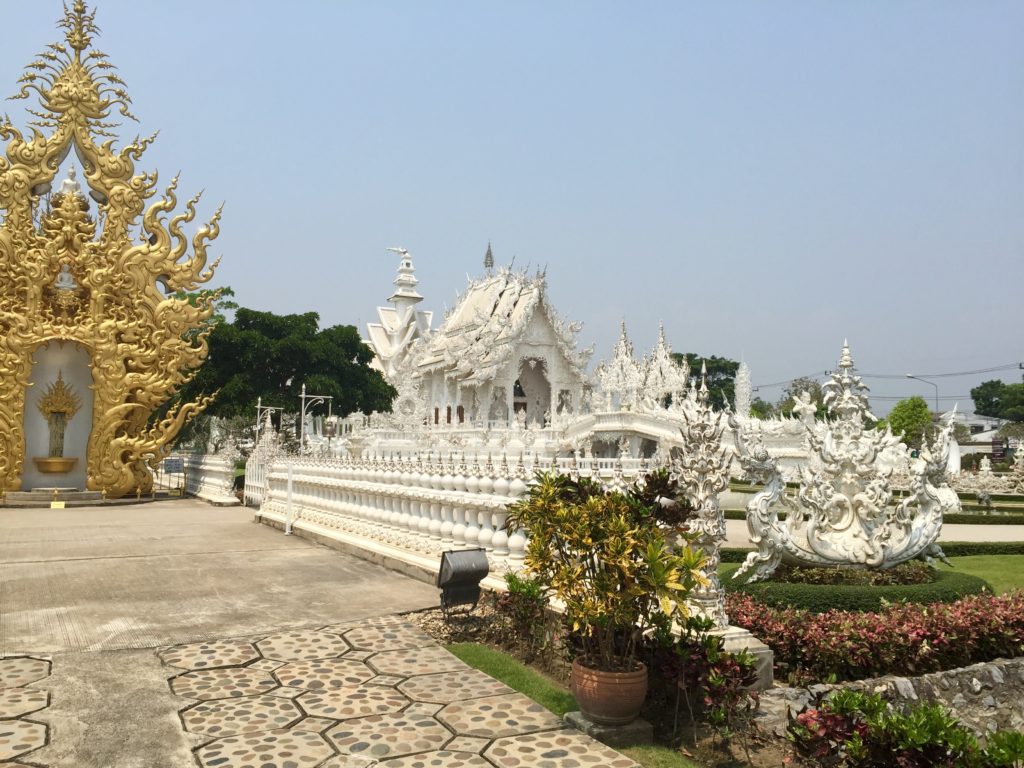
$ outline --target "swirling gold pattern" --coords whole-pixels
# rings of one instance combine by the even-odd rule
[[[87,460],[87,487],[112,497],[152,489],[151,468],[169,452],[171,442],[188,419],[207,407],[209,397],[171,409],[163,419],[151,424],[152,416],[191,376],[207,355],[206,322],[213,313],[217,292],[205,292],[197,302],[173,297],[175,291],[193,291],[212,278],[216,263],[208,264],[207,246],[219,233],[220,210],[189,239],[181,230],[195,218],[198,195],[175,215],[177,178],[172,179],[163,196],[146,206],[156,190],[157,173],[135,172],[135,164],[154,138],[136,139],[118,152],[109,130],[119,125],[109,119],[113,111],[134,121],[127,92],[104,53],[92,48],[95,13],[77,0],[59,23],[66,40],[48,46],[28,67],[15,98],[39,97],[31,134],[27,139],[5,116],[0,120],[0,138],[7,143],[5,157],[0,157],[0,207],[5,213],[0,236],[0,489],[20,490],[25,448],[23,415],[34,350],[52,340],[73,340],[89,350],[93,378],[94,402]],[[48,197],[55,176],[72,148],[82,167],[88,198],[72,179]]]

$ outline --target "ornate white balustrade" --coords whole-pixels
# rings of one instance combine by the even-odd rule
[[[208,454],[180,454],[184,464],[185,492],[214,504],[225,506],[238,505],[239,501],[234,492],[234,462],[233,455]]]
[[[525,493],[533,467],[518,460],[511,468],[504,458],[496,468],[491,462],[468,465],[460,460],[386,459],[324,459],[281,456],[268,466],[261,515],[286,525],[306,526],[324,535],[358,545],[367,541],[393,549],[393,554],[438,555],[444,550],[482,547],[487,551],[493,574],[521,567],[527,545],[523,532],[505,530],[507,507]]]

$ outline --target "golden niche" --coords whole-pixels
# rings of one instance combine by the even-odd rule
[[[47,421],[49,442],[47,457],[36,457],[32,459],[42,473],[68,473],[77,462],[77,457],[64,457],[64,438],[67,424],[81,407],[81,401],[75,392],[63,381],[63,372],[59,370],[57,380],[51,384],[37,403],[37,407]]]
[[[87,487],[113,497],[152,490],[152,468],[170,452],[170,443],[185,423],[209,404],[209,398],[176,406],[159,418],[153,416],[197,370],[207,354],[208,321],[217,292],[200,293],[198,299],[174,298],[175,291],[194,292],[211,278],[217,263],[207,264],[207,245],[218,235],[220,210],[189,239],[181,229],[196,217],[197,195],[177,214],[176,177],[156,201],[157,172],[136,172],[135,165],[156,134],[115,150],[115,114],[134,120],[125,86],[105,54],[91,46],[97,32],[94,12],[77,0],[58,23],[65,33],[64,40],[50,45],[28,66],[15,99],[37,98],[29,112],[34,118],[27,138],[4,116],[0,121],[0,137],[7,145],[0,162],[0,366],[0,493],[20,489],[26,450],[24,412],[34,350],[54,339],[79,342],[89,353],[94,393],[86,460]],[[50,193],[56,174],[73,149],[81,171],[81,183],[72,169],[57,191]],[[56,444],[54,423],[49,418],[51,457]],[[75,412],[54,410],[66,423]]]

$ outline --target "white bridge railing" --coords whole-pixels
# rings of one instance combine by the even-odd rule
[[[643,459],[560,459],[548,465],[518,458],[511,466],[503,456],[497,467],[489,460],[483,463],[450,457],[446,460],[417,458],[341,459],[278,456],[265,466],[264,484],[252,494],[261,498],[261,514],[284,525],[287,531],[297,524],[354,544],[374,543],[413,555],[436,555],[445,550],[482,547],[487,552],[493,574],[521,567],[527,544],[524,532],[506,529],[507,508],[525,493],[535,470],[550,469],[601,480],[605,485],[626,487],[636,475],[650,468]]]

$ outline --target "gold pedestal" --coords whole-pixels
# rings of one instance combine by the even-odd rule
[[[74,467],[77,462],[77,458],[73,457],[34,457],[33,460],[38,470],[43,473],[54,474],[62,474],[70,472]]]

